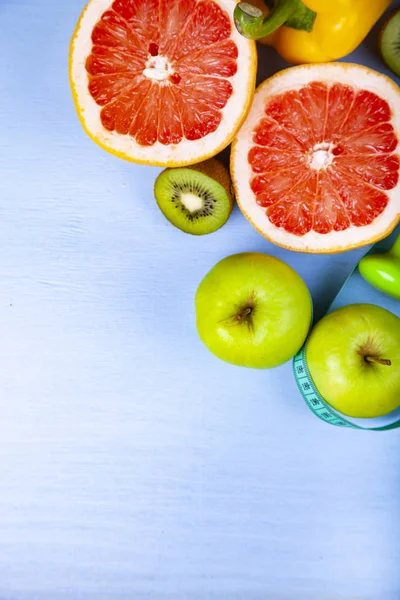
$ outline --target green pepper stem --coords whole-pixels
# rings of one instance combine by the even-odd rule
[[[235,6],[234,17],[235,24],[239,32],[245,37],[251,39],[259,39],[268,35],[284,24],[287,19],[292,15],[296,7],[296,1],[288,0],[282,0],[276,4],[273,10],[264,18],[263,12],[258,8],[246,2],[241,2]]]
[[[275,0],[274,7],[265,18],[260,9],[246,2],[241,2],[237,4],[234,10],[234,21],[237,29],[243,36],[249,39],[256,40],[267,36],[286,23],[290,26],[299,29],[310,31],[315,20],[316,14],[305,6],[301,0]]]

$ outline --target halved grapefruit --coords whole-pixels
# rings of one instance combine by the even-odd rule
[[[256,70],[256,56],[255,43],[247,40],[237,32],[232,20],[235,0],[91,0],[83,11],[71,42],[69,72],[75,105],[83,127],[92,139],[105,149],[118,156],[135,162],[172,166],[191,164],[213,156],[229,144],[246,116],[254,93]]]
[[[398,141],[400,137],[400,90],[391,79],[363,66],[346,63],[331,63],[319,65],[304,65],[284,70],[267,80],[257,89],[252,108],[232,147],[231,172],[238,203],[244,214],[259,231],[272,242],[292,250],[316,253],[333,253],[365,245],[381,239],[391,232],[400,219],[400,201]]]

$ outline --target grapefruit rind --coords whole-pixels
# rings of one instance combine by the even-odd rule
[[[373,243],[389,235],[400,220],[400,183],[390,190],[384,190],[389,199],[387,207],[371,224],[359,227],[353,225],[342,231],[333,231],[327,234],[318,233],[312,230],[300,237],[272,224],[266,215],[264,208],[256,203],[255,196],[249,184],[254,174],[248,161],[248,153],[254,144],[252,135],[255,127],[264,114],[264,108],[270,98],[288,91],[300,89],[311,82],[320,81],[329,84],[337,82],[373,92],[384,99],[389,105],[392,115],[391,121],[398,138],[400,138],[400,88],[388,77],[363,66],[350,63],[329,63],[327,64],[303,65],[289,68],[279,72],[261,84],[256,90],[252,106],[249,114],[232,145],[231,160],[231,176],[238,204],[244,215],[263,236],[275,244],[294,251],[313,253],[337,253]]]
[[[85,65],[86,59],[90,54],[92,46],[91,34],[94,27],[104,13],[112,4],[112,0],[91,0],[84,9],[78,22],[71,41],[69,56],[69,77],[74,103],[82,126],[89,137],[105,150],[118,157],[132,162],[157,166],[179,166],[190,165],[214,156],[230,144],[249,112],[254,93],[257,67],[257,56],[255,42],[246,39],[237,32],[232,22],[231,38],[238,48],[238,68],[236,74],[228,79],[233,87],[233,93],[222,111],[222,120],[217,130],[196,141],[183,140],[178,144],[163,145],[158,141],[150,146],[141,146],[130,135],[122,135],[104,128],[100,118],[101,107],[97,104],[88,91],[89,80]],[[229,16],[233,15],[236,0],[214,0]]]

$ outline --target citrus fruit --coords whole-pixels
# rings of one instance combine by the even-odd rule
[[[368,244],[384,237],[393,230],[400,218],[399,159],[396,151],[400,134],[400,90],[391,79],[362,66],[345,63],[330,63],[319,65],[303,65],[284,70],[263,83],[256,92],[252,108],[232,147],[231,172],[238,203],[244,214],[265,237],[278,245],[297,251],[320,253],[333,253]]]
[[[255,43],[245,39],[237,31],[231,19],[236,0],[91,0],[82,13],[71,42],[69,68],[72,91],[77,111],[84,128],[91,138],[105,149],[118,156],[135,162],[172,166],[191,164],[214,155],[229,144],[247,114],[254,92],[256,69],[256,56]]]

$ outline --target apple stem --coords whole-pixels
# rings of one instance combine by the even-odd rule
[[[237,314],[237,320],[240,321],[244,320],[247,317],[251,314],[253,309],[250,307],[246,307],[241,313]]]
[[[365,356],[364,359],[366,362],[375,363],[388,366],[391,366],[391,360],[387,359],[384,359],[373,356]]]

